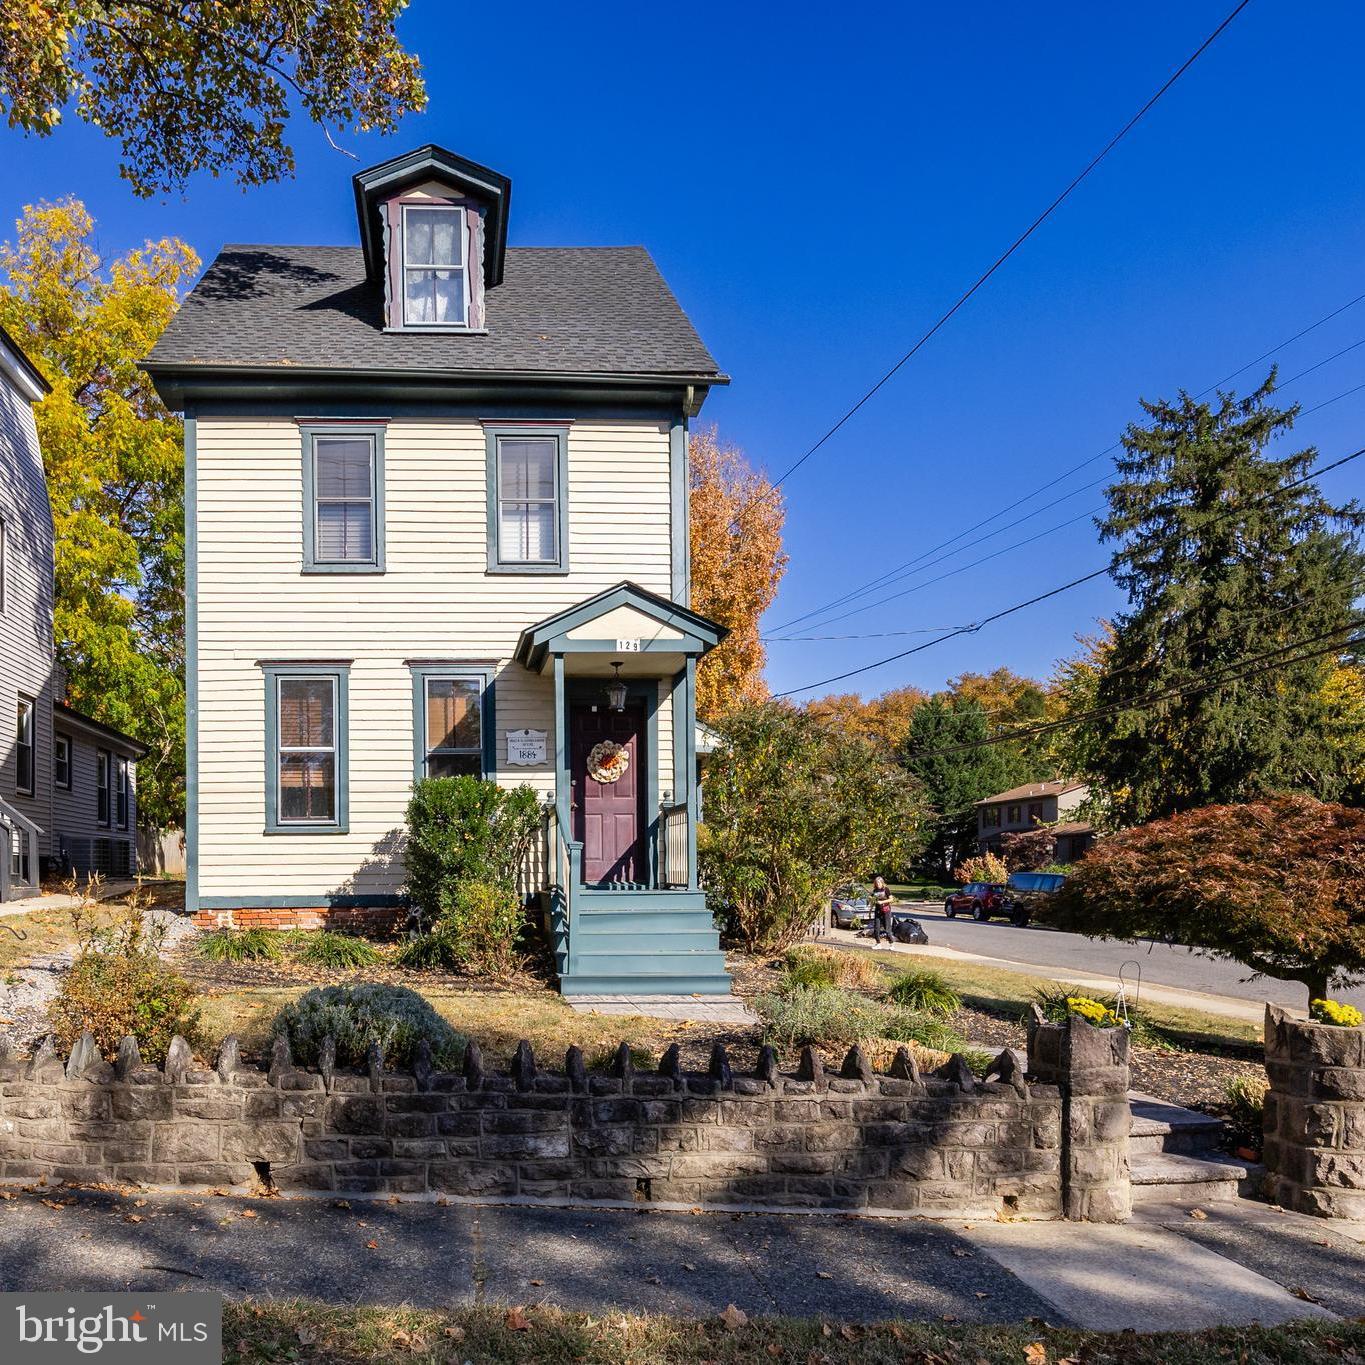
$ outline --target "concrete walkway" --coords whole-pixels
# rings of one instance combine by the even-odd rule
[[[78,908],[84,901],[83,896],[64,893],[52,893],[0,902],[0,918],[27,914],[39,911],[66,910]],[[137,883],[131,880],[101,882],[95,892],[94,899],[102,901],[119,897],[135,889]]]
[[[858,1321],[895,1318],[992,1324],[1041,1319],[1056,1325],[1152,1330],[1365,1314],[1361,1243],[1332,1224],[1245,1204],[1210,1206],[1203,1220],[1184,1209],[1149,1207],[1123,1228],[1049,1223],[984,1224],[812,1216],[738,1215],[299,1199],[244,1200],[230,1197],[34,1191],[0,1202],[0,1290],[216,1288],[229,1295],[445,1307],[483,1303],[552,1304],[594,1312],[618,1309],[712,1317],[732,1302],[751,1315],[794,1314]]]
[[[758,1015],[738,997],[730,996],[642,995],[567,995],[563,997],[575,1012],[613,1016],[638,1016],[650,1018],[737,1024],[748,1026],[760,1023]]]

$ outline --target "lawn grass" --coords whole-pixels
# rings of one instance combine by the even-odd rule
[[[978,963],[926,955],[913,955],[912,961],[906,962],[906,955],[896,954],[894,963],[870,950],[840,946],[841,950],[865,955],[892,977],[912,968],[931,967],[962,997],[964,1004],[990,1012],[1018,1017],[1033,1003],[1033,993],[1040,988],[1055,989],[1057,980]],[[1252,1021],[1151,1000],[1142,1000],[1141,1013],[1172,1042],[1193,1045],[1261,1045],[1262,1026]]]
[[[524,1308],[480,1307],[446,1312],[383,1308],[336,1308],[298,1301],[228,1302],[224,1304],[223,1336],[225,1365],[280,1361],[391,1362],[420,1365],[467,1361],[486,1365],[532,1361],[549,1365],[651,1365],[656,1361],[692,1365],[780,1361],[826,1365],[880,1365],[891,1362],[918,1362],[922,1365],[1055,1365],[1064,1360],[1133,1365],[1316,1365],[1323,1360],[1352,1358],[1365,1349],[1365,1325],[1358,1322],[1300,1322],[1274,1328],[1227,1328],[1194,1333],[1111,1334],[1030,1326],[972,1326],[893,1322],[859,1327],[821,1318],[758,1318],[743,1322],[610,1312],[589,1315],[540,1306]]]
[[[954,885],[925,881],[888,884],[888,888],[896,899],[942,901],[948,894],[961,889],[960,885]]]
[[[688,1033],[706,1033],[707,1024],[626,1016],[607,1016],[576,1012],[556,994],[546,991],[475,991],[423,986],[413,981],[412,986],[457,1030],[477,1040],[488,1064],[500,1067],[509,1063],[521,1038],[529,1041],[538,1059],[548,1067],[559,1068],[571,1043],[581,1047],[589,1066],[606,1064],[622,1039],[630,1043],[640,1065],[653,1065],[672,1041],[683,1041]],[[270,1024],[279,1009],[309,988],[302,983],[297,986],[245,987],[200,996],[202,1036],[212,1048],[228,1034],[236,1034],[246,1052],[261,1054],[268,1049]]]
[[[35,956],[68,952],[74,949],[77,942],[71,910],[53,908],[0,918],[0,978],[7,978],[16,968]],[[104,924],[111,922],[115,912],[110,907],[100,906],[90,910],[93,923]]]

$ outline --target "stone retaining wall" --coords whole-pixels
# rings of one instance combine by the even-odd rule
[[[408,1074],[385,1070],[376,1049],[364,1074],[336,1070],[326,1044],[318,1069],[295,1068],[283,1040],[277,1040],[268,1073],[240,1064],[235,1040],[227,1040],[213,1070],[196,1065],[184,1040],[174,1040],[164,1069],[146,1067],[128,1038],[111,1066],[86,1035],[64,1067],[48,1044],[29,1059],[0,1056],[0,1179],[246,1187],[258,1181],[286,1190],[571,1203],[779,1209],[1115,1219],[1127,1210],[1126,1122],[1119,1124],[1113,1096],[1127,1089],[1110,1036],[1078,1020],[1067,1027],[1035,1023],[1029,1041],[1047,1080],[1026,1079],[1013,1052],[1003,1052],[982,1083],[957,1056],[936,1074],[922,1076],[904,1049],[887,1074],[875,1074],[855,1047],[837,1074],[826,1074],[818,1054],[806,1049],[796,1075],[782,1074],[768,1048],[753,1075],[735,1075],[719,1044],[707,1074],[684,1074],[672,1047],[656,1072],[637,1072],[623,1043],[609,1074],[587,1073],[578,1049],[569,1049],[563,1072],[543,1073],[523,1042],[507,1075],[488,1072],[472,1044],[459,1074],[434,1072],[424,1051]]]
[[[1269,1193],[1280,1205],[1306,1214],[1365,1220],[1365,1028],[1347,1028],[1297,1020],[1275,1006],[1267,1005],[1265,1023],[1265,1063],[1271,1087],[1265,1101],[1263,1154]]]

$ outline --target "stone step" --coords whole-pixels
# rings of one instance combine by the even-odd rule
[[[1130,1092],[1129,1097],[1133,1118],[1130,1139],[1130,1151],[1133,1155],[1158,1153],[1211,1154],[1216,1152],[1226,1129],[1224,1122],[1214,1116],[1165,1102],[1138,1092]]]
[[[1227,1157],[1204,1158],[1177,1153],[1158,1152],[1130,1154],[1130,1174],[1134,1204],[1173,1202],[1193,1204],[1231,1201],[1243,1194],[1253,1194],[1262,1167]]]

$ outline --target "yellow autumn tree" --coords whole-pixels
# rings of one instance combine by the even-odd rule
[[[909,737],[912,717],[916,708],[928,699],[928,693],[910,684],[866,700],[856,693],[831,695],[812,699],[805,708],[819,718],[848,732],[872,739],[893,752],[898,752]]]
[[[766,654],[759,632],[759,620],[774,598],[788,560],[781,547],[786,505],[767,477],[750,466],[740,448],[720,441],[715,426],[693,433],[690,442],[690,495],[691,599],[693,609],[729,628],[729,637],[700,664],[697,682],[697,713],[703,720],[717,720],[736,707],[765,700],[769,693],[762,677]]]

